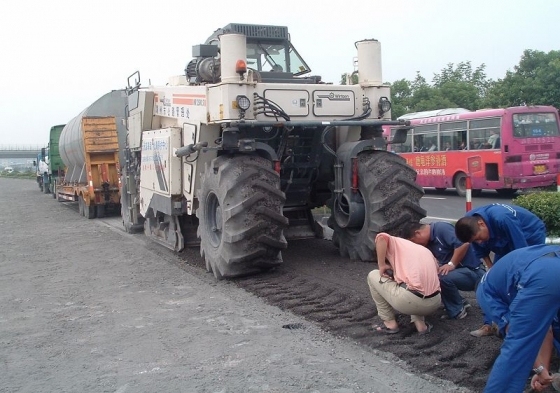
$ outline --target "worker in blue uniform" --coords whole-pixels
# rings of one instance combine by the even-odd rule
[[[435,222],[427,224],[414,222],[407,225],[404,229],[404,236],[413,242],[424,246],[430,250],[437,260],[439,265],[438,272],[440,283],[442,301],[445,307],[448,319],[463,319],[467,314],[467,308],[471,306],[461,295],[460,291],[474,291],[478,283],[485,272],[481,267],[481,261],[476,256],[470,243],[462,243],[456,236],[454,226],[447,222]]]
[[[553,334],[557,345],[560,337],[558,323],[558,318],[560,311],[560,287],[557,282],[560,275],[560,245],[539,245],[518,249],[509,253],[497,264],[484,275],[477,289],[477,300],[483,311],[497,326],[499,332],[504,338],[500,353],[493,366],[484,392],[523,392],[528,377],[532,368],[538,377],[533,377],[532,384],[538,383],[542,386],[550,385],[549,360],[542,358],[548,344],[550,358],[552,338]]]
[[[531,212],[519,206],[512,206],[505,204],[496,203],[476,208],[470,211],[456,223],[455,230],[458,240],[465,242],[471,242],[477,258],[481,258],[488,269],[500,260],[503,256],[516,249],[533,245],[544,244],[546,237],[546,229],[543,221]],[[476,337],[489,336],[493,334],[492,323],[485,315],[483,325],[478,329],[469,333]],[[490,258],[490,252],[494,252],[494,262]]]
[[[461,242],[472,242],[477,257],[482,259],[488,269],[507,253],[519,248],[545,243],[546,235],[546,229],[543,221],[534,214],[526,209],[519,206],[496,203],[476,208],[470,211],[456,223],[455,228],[457,237]],[[494,261],[490,261],[490,252],[494,252]]]

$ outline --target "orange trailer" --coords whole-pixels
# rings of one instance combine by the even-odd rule
[[[73,138],[69,138],[70,142],[66,146],[63,136],[61,136],[61,147],[66,151],[63,157],[69,157],[73,165],[66,164],[67,168],[62,183],[56,185],[56,198],[60,201],[78,201],[80,214],[90,219],[104,217],[107,211],[120,211],[120,183],[119,148],[116,121],[115,117],[81,117],[79,127],[74,127],[75,132]],[[80,157],[73,161],[72,157]],[[77,161],[82,165],[76,165]]]

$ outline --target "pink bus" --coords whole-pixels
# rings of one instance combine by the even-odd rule
[[[479,195],[482,189],[493,189],[502,195],[513,195],[517,190],[555,185],[560,168],[560,138],[558,109],[550,106],[521,106],[502,109],[489,109],[473,111],[458,108],[409,114],[400,118],[410,120],[413,129],[409,131],[406,143],[390,145],[393,151],[406,159],[409,165],[415,168],[418,174],[417,179],[418,184],[424,187],[433,187],[441,191],[453,187],[460,196],[464,196],[466,191],[466,176],[470,175],[472,182],[473,196]],[[386,127],[385,134],[389,139],[394,134],[396,127]]]

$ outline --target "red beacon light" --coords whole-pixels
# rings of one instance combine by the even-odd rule
[[[247,71],[247,65],[245,60],[239,59],[236,63],[236,73],[238,73],[242,78]]]

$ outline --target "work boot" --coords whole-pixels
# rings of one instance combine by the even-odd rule
[[[470,332],[470,335],[477,337],[490,336],[495,334],[495,330],[492,326],[485,324],[483,326],[476,330]]]

